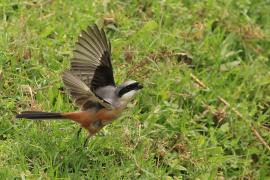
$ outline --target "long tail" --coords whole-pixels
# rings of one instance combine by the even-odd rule
[[[65,118],[62,113],[57,113],[47,112],[31,111],[23,111],[25,112],[21,112],[21,114],[17,114],[16,117],[17,118],[36,119],[63,119]]]
[[[96,116],[94,113],[94,112],[89,111],[73,112],[55,113],[49,112],[29,111],[25,111],[20,114],[16,114],[16,118],[22,118],[38,120],[47,119],[68,119],[78,123],[84,128],[87,129],[91,136],[92,135],[93,135],[99,131],[103,126],[99,127],[101,126],[96,127],[96,125],[93,126],[93,123],[91,126],[91,123],[95,122],[96,118]]]

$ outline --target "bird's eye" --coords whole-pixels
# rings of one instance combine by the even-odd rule
[[[139,88],[139,83],[137,82],[130,84],[124,87],[119,91],[118,96],[121,97],[125,94],[133,90],[136,90],[141,89],[141,85]]]

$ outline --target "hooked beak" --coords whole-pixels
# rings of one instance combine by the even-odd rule
[[[137,87],[138,90],[143,88],[143,85],[139,83]]]

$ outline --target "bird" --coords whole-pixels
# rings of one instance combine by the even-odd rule
[[[81,128],[78,132],[80,134],[82,127],[88,131],[88,139],[93,136],[105,126],[120,116],[124,109],[126,109],[128,103],[132,100],[139,90],[143,88],[142,84],[134,80],[128,80],[117,86],[114,79],[112,63],[111,44],[106,36],[103,28],[99,28],[96,24],[89,26],[84,30],[82,30],[75,45],[73,52],[73,56],[70,61],[70,69],[63,72],[62,77],[64,87],[74,104],[80,108],[80,110],[75,112],[53,112],[31,111],[24,111],[16,115],[16,118],[21,118],[37,120],[62,119],[72,120],[73,121],[80,124]]]

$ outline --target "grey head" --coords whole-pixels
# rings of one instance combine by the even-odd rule
[[[123,83],[119,86],[117,87],[115,91],[115,95],[116,99],[115,100],[116,106],[126,106],[128,102],[130,102],[135,95],[139,90],[143,88],[143,86],[138,82],[133,80],[129,80]]]
[[[143,86],[139,83],[136,81],[132,80],[128,80],[117,87],[113,86],[106,86],[101,88],[96,91],[96,94],[101,97],[106,101],[110,103],[115,107],[124,107],[126,106],[128,102],[130,102],[135,95],[139,90],[143,88]]]

